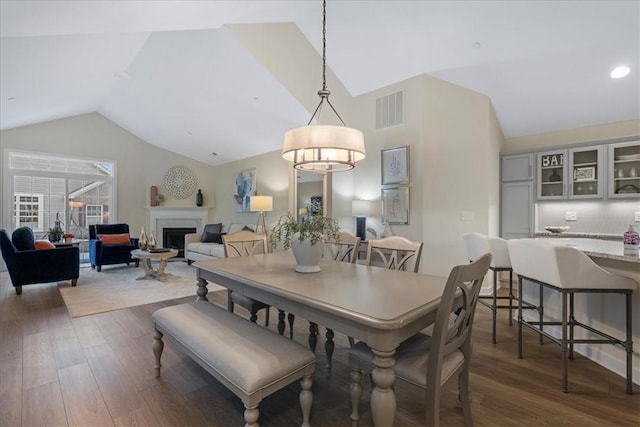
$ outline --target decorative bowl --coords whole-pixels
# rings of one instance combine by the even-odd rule
[[[571,228],[568,226],[548,226],[543,228],[546,228],[544,229],[552,233],[562,233],[567,231]]]

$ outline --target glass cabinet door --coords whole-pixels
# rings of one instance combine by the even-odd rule
[[[544,152],[538,154],[538,164],[537,199],[562,199],[567,197],[566,183],[567,169],[565,166],[565,158],[568,150],[558,150],[554,151]]]
[[[570,164],[569,171],[569,198],[602,198],[603,194],[604,168],[604,150],[603,146],[595,146],[591,147],[571,149],[568,151]]]
[[[608,174],[609,182],[609,186],[608,196],[611,198],[640,198],[640,142],[635,141],[633,142],[619,143],[609,145],[609,170]]]

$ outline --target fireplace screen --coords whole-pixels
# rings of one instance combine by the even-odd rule
[[[184,246],[185,240],[184,238],[186,234],[193,233],[197,232],[196,228],[192,228],[184,227],[177,228],[163,228],[163,247],[173,249],[177,249],[179,252],[176,258],[184,258]]]

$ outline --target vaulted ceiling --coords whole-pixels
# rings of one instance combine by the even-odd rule
[[[256,52],[280,47],[279,41],[266,35],[250,48],[239,40],[232,24],[271,24],[294,25],[296,29],[290,36],[320,57],[322,49],[320,1],[1,1],[0,11],[0,130],[96,111],[147,142],[213,165],[280,149],[285,130],[306,123],[310,116],[309,106],[300,101],[300,80],[276,78]],[[640,1],[433,1],[329,0],[327,7],[327,65],[351,97],[422,74],[428,74],[490,96],[505,138],[640,118]],[[609,72],[620,63],[631,67],[631,73],[623,79],[610,79]],[[322,84],[318,67],[314,85],[305,89],[313,96]],[[295,71],[297,58],[293,53],[284,65]]]

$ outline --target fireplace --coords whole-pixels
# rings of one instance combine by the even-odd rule
[[[164,227],[163,230],[163,247],[167,248],[176,249],[179,251],[177,257],[178,258],[184,258],[184,251],[185,235],[191,233],[195,233],[197,232],[196,228],[184,227]]]

